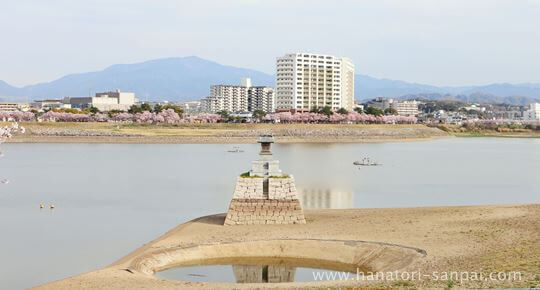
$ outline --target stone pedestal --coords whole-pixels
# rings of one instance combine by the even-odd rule
[[[241,225],[264,224],[306,224],[303,212],[296,190],[293,176],[288,177],[268,178],[268,194],[264,193],[264,178],[241,177],[238,178],[236,186],[225,221],[225,225]]]

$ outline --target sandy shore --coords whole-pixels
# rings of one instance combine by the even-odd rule
[[[224,215],[207,216],[178,226],[162,236],[140,248],[106,268],[36,287],[40,289],[64,289],[83,288],[106,289],[211,289],[296,288],[358,286],[454,287],[540,287],[540,204],[527,205],[516,205],[383,209],[326,210],[306,211],[307,225],[282,225],[222,226]],[[179,249],[192,248],[200,250],[204,245],[223,245],[242,242],[268,241],[278,239],[298,240],[307,239],[364,241],[382,244],[384,250],[395,245],[407,248],[420,249],[428,254],[416,260],[399,271],[424,273],[443,272],[479,272],[483,273],[520,271],[520,279],[516,281],[501,280],[495,281],[443,281],[425,277],[421,280],[383,281],[335,281],[304,283],[250,284],[204,283],[166,280],[125,269],[134,269],[133,265],[153,266],[144,260],[159,256],[172,257],[169,253]],[[376,254],[371,262],[376,264]]]
[[[344,124],[198,124],[162,126],[156,125],[122,125],[106,123],[29,123],[23,124],[27,129],[27,134],[16,136],[8,142],[15,143],[129,143],[152,144],[199,144],[210,143],[231,144],[254,143],[261,134],[272,134],[279,143],[369,143],[407,141],[428,140],[435,138],[448,137],[449,135],[441,130],[420,125],[366,125]]]

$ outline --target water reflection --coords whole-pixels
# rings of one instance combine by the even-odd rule
[[[300,201],[304,209],[345,209],[354,207],[354,201],[353,194],[352,190],[337,189],[321,188],[298,188],[299,196]]]
[[[296,268],[291,266],[285,265],[232,265],[235,278],[237,283],[271,283],[290,282],[294,282],[295,278]]]
[[[156,273],[155,276],[160,279],[189,281],[196,282],[258,283],[275,283],[298,282],[310,282],[317,281],[317,277],[334,277],[339,273],[349,272],[356,273],[345,268],[339,270],[325,269],[324,265],[291,263],[293,264],[278,262],[272,258],[264,263],[258,264],[234,264],[212,265],[201,265],[172,268]]]

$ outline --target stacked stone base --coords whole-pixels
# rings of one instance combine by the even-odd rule
[[[282,200],[256,199],[236,199],[236,198],[231,201],[224,225],[248,225],[271,224],[305,224],[306,222],[301,205],[298,199]]]

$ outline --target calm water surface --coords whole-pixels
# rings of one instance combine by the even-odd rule
[[[348,272],[302,267],[290,266],[286,264],[242,264],[240,265],[209,265],[182,267],[169,269],[154,275],[161,279],[178,280],[198,282],[217,282],[240,283],[275,283],[298,282],[303,282],[324,281],[329,280],[329,277],[346,277],[355,278],[356,272]]]
[[[9,178],[10,184],[0,185],[0,258],[0,289],[19,289],[93,270],[107,265],[180,223],[203,215],[226,212],[237,175],[248,170],[258,151],[258,145],[240,145],[245,153],[226,153],[233,145],[155,145],[57,144],[3,144],[4,156],[0,161],[0,179]],[[540,139],[472,138],[451,138],[434,141],[378,144],[290,144],[276,145],[273,151],[283,170],[294,175],[305,206],[311,208],[405,207],[521,203],[540,203]],[[364,157],[369,157],[385,165],[359,169],[351,163]],[[57,205],[55,209],[39,209],[40,203]]]

